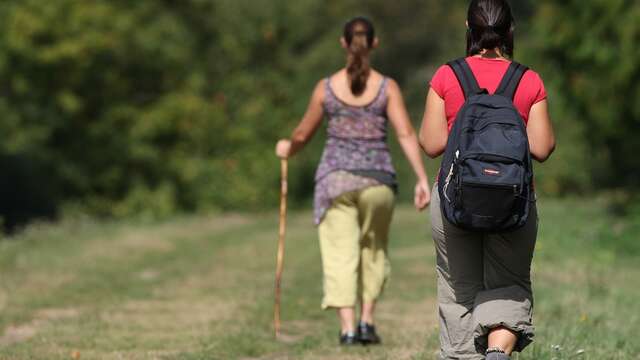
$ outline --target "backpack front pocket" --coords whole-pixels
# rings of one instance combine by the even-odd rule
[[[455,201],[456,215],[460,223],[467,227],[480,230],[484,229],[489,230],[499,228],[507,228],[517,224],[519,220],[520,210],[524,203],[522,193],[524,181],[524,170],[520,162],[513,159],[492,155],[483,155],[478,157],[466,158],[458,165]]]

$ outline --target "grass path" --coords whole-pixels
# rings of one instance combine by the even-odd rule
[[[318,246],[308,211],[290,215],[283,282],[283,324],[288,341],[274,342],[271,327],[274,259],[277,236],[276,214],[246,216],[234,215],[180,218],[160,224],[72,222],[31,228],[17,238],[0,240],[0,359],[231,359],[256,360],[315,359],[433,359],[438,347],[435,296],[434,258],[426,216],[401,205],[395,214],[391,250],[394,274],[378,312],[378,325],[386,343],[383,347],[343,349],[336,346],[337,322],[333,313],[320,311],[321,275]],[[541,230],[534,263],[534,285],[536,293],[535,319],[538,330],[535,343],[518,359],[640,359],[640,344],[636,337],[640,328],[640,250],[635,239],[633,221],[610,219],[603,201],[548,201],[541,204]]]

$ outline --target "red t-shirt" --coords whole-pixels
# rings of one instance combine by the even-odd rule
[[[448,129],[451,130],[457,114],[464,102],[464,96],[463,91],[452,69],[447,65],[443,65],[436,72],[431,81],[431,86],[434,90],[445,102],[445,108],[448,126]],[[477,57],[467,57],[467,61],[480,87],[486,89],[492,94],[496,91],[511,62],[500,59],[492,59]],[[531,107],[535,104],[547,98],[547,94],[543,82],[540,77],[536,72],[530,70],[525,73],[515,94],[514,99],[514,104],[517,109],[526,123],[528,122],[529,114]]]

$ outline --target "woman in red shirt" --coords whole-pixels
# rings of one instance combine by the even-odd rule
[[[530,269],[537,233],[537,215],[535,204],[531,205],[531,216],[524,227],[509,233],[487,234],[472,232],[457,228],[444,219],[441,212],[437,187],[432,193],[431,219],[433,236],[437,254],[438,300],[439,306],[441,359],[491,359],[508,359],[512,351],[522,351],[533,339],[532,315],[533,299],[530,276]],[[513,58],[514,22],[510,7],[506,0],[473,0],[469,8],[467,22],[467,61],[480,87],[494,94]],[[432,79],[426,102],[426,107],[419,140],[428,156],[438,158],[444,152],[453,123],[465,100],[463,91],[452,69],[446,65],[439,68]],[[529,70],[524,75],[512,101],[526,124],[531,154],[535,160],[542,162],[549,158],[555,147],[555,139],[548,111],[547,96],[543,82],[538,74]]]

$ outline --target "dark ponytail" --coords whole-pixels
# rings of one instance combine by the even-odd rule
[[[375,31],[372,23],[367,18],[361,17],[357,17],[345,23],[343,35],[348,47],[347,71],[350,83],[351,92],[356,96],[361,95],[365,91],[368,78],[370,73],[369,52],[373,45],[375,37]]]
[[[484,49],[491,49],[499,48],[503,55],[513,57],[514,49],[514,37],[515,23],[509,3],[505,0],[472,0],[468,10],[467,51],[467,55],[471,56],[479,54]]]

